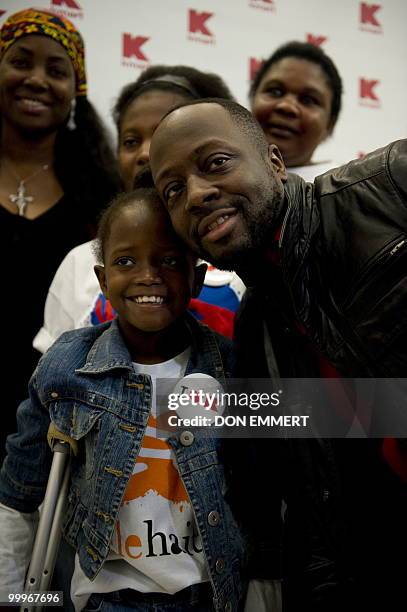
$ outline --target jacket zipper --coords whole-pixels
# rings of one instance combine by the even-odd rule
[[[390,252],[389,255],[392,256],[400,249],[402,245],[406,243],[407,241],[406,239],[402,239],[398,244],[396,244]]]
[[[402,239],[393,246],[390,251],[386,251],[380,255],[369,265],[367,270],[362,274],[358,280],[354,290],[350,293],[348,295],[342,305],[342,309],[348,307],[355,297],[359,291],[363,282],[365,287],[369,284],[371,278],[375,276],[374,269],[381,265],[398,253],[401,248],[407,244],[407,239]]]

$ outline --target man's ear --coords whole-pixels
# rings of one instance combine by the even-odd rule
[[[194,298],[198,297],[203,285],[206,272],[208,267],[205,263],[201,263],[194,268],[194,273],[195,273],[192,291],[192,297]]]
[[[106,298],[109,299],[107,286],[106,281],[106,275],[104,266],[100,265],[95,265],[94,267],[94,271],[97,277],[99,284],[101,290]]]
[[[268,157],[271,163],[279,177],[282,182],[287,182],[287,174],[285,165],[281,154],[276,144],[270,144],[268,147]]]

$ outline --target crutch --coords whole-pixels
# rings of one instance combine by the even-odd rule
[[[25,588],[26,593],[36,593],[47,591],[51,582],[57,556],[61,535],[61,520],[68,492],[70,471],[69,467],[71,451],[76,455],[78,450],[76,441],[59,431],[51,421],[47,436],[48,442],[54,455],[52,463],[43,504],[40,513],[40,518],[36,535],[30,564],[26,579]],[[44,606],[39,602],[27,603],[20,607],[20,612],[41,612]]]

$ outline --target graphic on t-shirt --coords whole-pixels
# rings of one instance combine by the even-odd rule
[[[143,497],[151,491],[164,498],[175,503],[185,502],[189,503],[188,497],[185,487],[173,462],[171,456],[171,449],[166,441],[149,435],[156,426],[156,419],[150,415],[146,432],[139,455],[136,462],[133,474],[130,478],[123,500],[123,504],[127,503],[132,500]],[[182,505],[180,510],[182,513]]]
[[[179,589],[206,579],[206,572],[201,541],[188,495],[175,463],[172,450],[167,441],[157,438],[157,422],[155,417],[150,414],[142,445],[124,495],[116,526],[111,548],[141,572],[159,584],[163,584],[169,571],[172,576],[176,575]]]

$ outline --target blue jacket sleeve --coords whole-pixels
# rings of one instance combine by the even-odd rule
[[[17,411],[17,421],[18,431],[7,438],[6,447],[7,455],[0,473],[0,503],[21,512],[27,513],[35,511],[42,502],[45,493],[52,457],[46,438],[50,420],[47,408],[41,403],[37,386],[36,371],[29,384],[29,398],[21,403]]]

